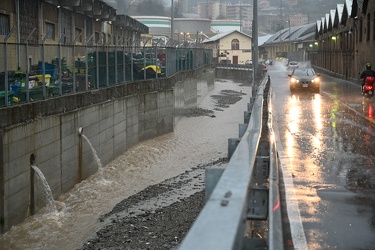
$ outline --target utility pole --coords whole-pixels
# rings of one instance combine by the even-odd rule
[[[174,24],[173,26],[174,22],[174,12],[173,1],[175,0],[171,0],[171,38],[173,41],[174,35]]]
[[[253,49],[253,76],[255,76],[255,74],[258,68],[258,12],[257,1],[259,0],[253,0],[253,24],[252,31]],[[253,79],[255,79],[254,77]]]
[[[282,0],[280,0],[280,15],[281,21],[280,19],[280,23],[283,27],[283,7]]]
[[[239,12],[240,18],[240,30],[242,33],[243,29],[242,25],[243,27],[242,22],[243,22],[242,17],[242,3],[240,0],[239,4],[240,2],[239,9],[240,14]]]

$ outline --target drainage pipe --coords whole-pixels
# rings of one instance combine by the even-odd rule
[[[35,180],[35,171],[32,167],[35,163],[35,155],[33,154],[31,154],[30,159],[30,215],[34,215],[35,213],[35,184],[34,186]]]
[[[84,128],[80,127],[78,129],[79,142],[78,149],[78,162],[79,182],[83,181],[82,180],[82,164],[83,158],[82,153],[83,155],[82,140],[83,129]]]

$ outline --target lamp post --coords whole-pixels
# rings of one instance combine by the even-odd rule
[[[171,38],[173,41],[174,33],[174,14],[173,1],[175,0],[171,0]]]
[[[257,0],[253,0],[253,26],[252,30],[253,40],[253,51],[252,55],[253,59],[253,79],[255,79],[255,72],[258,67],[258,57],[259,53],[258,48],[258,5]]]
[[[288,37],[289,43],[288,48],[290,49],[287,49],[291,52],[292,51],[291,44],[291,38],[290,34],[291,36],[290,31],[291,31],[290,28],[290,17],[289,15],[289,20],[285,21],[288,23],[288,29],[289,27],[288,33]]]
[[[187,44],[187,36],[191,35],[190,34],[189,32],[182,32],[179,34],[183,35],[183,42],[185,48]]]

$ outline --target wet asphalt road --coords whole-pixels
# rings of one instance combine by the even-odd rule
[[[375,99],[365,103],[360,93],[360,87],[347,81],[321,75],[322,86],[319,94],[304,92],[290,93],[287,73],[284,68],[274,65],[269,68],[269,72],[273,94],[273,124],[277,140],[277,145],[285,187],[287,213],[289,218],[291,237],[295,249],[375,249],[375,121],[373,120],[375,107]]]

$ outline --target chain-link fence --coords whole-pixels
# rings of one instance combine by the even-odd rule
[[[36,45],[9,43],[0,43],[0,53],[2,60],[0,58],[0,106],[9,106],[27,102],[45,99],[81,91],[89,91],[95,89],[147,79],[168,77],[178,72],[192,70],[211,63],[213,58],[212,50],[201,48],[148,47],[130,47],[114,45],[69,45],[61,44],[57,45],[43,44]]]

